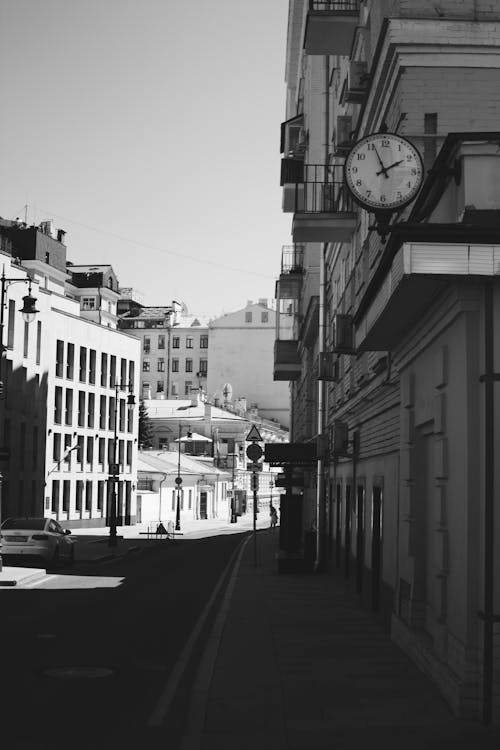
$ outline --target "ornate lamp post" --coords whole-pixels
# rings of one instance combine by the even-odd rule
[[[135,397],[133,393],[133,384],[129,380],[128,384],[119,382],[114,384],[115,395],[114,408],[114,435],[112,452],[112,456],[109,460],[109,470],[108,481],[111,485],[111,492],[107,491],[110,498],[109,514],[109,525],[110,529],[108,543],[108,547],[116,547],[117,543],[117,497],[116,486],[119,479],[119,464],[116,459],[117,447],[118,407],[118,393],[119,391],[128,389],[127,401],[126,403],[129,411],[133,411],[135,404]]]
[[[5,264],[0,279],[1,288],[0,303],[0,394],[3,394],[4,387],[3,378],[3,369],[4,355],[7,348],[4,344],[3,340],[4,324],[4,314],[6,306],[6,302],[7,288],[9,284],[18,283],[28,283],[28,294],[23,297],[23,306],[20,310],[24,321],[28,324],[32,322],[39,311],[35,308],[36,299],[31,294],[31,290],[32,282],[31,278],[7,278],[5,275]],[[2,519],[2,490],[3,476],[0,472],[0,526]],[[6,453],[2,452],[1,458],[5,459],[7,457]],[[2,559],[0,555],[0,572],[2,569]]]

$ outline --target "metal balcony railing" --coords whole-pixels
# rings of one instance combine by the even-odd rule
[[[295,244],[293,245],[284,245],[282,248],[281,271],[282,274],[298,273],[302,273],[304,269],[303,267],[304,259],[304,244]]]
[[[352,199],[345,185],[343,175],[343,165],[316,165],[306,164],[304,168],[303,180],[295,183],[295,213],[336,213],[342,211],[353,211]]]
[[[335,12],[333,11],[359,12],[359,0],[309,0],[309,10],[314,11]]]

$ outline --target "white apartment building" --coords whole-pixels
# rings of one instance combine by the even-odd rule
[[[2,516],[26,514],[53,516],[70,527],[106,525],[107,497],[111,490],[109,467],[116,454],[119,476],[116,489],[118,524],[135,523],[137,472],[137,406],[127,410],[127,398],[130,393],[138,399],[139,342],[135,338],[104,323],[100,324],[81,317],[81,295],[71,296],[72,287],[65,270],[65,245],[38,228],[17,226],[7,229],[14,252],[28,256],[15,263],[8,253],[1,254],[6,279],[3,341],[7,355],[2,364],[3,398],[0,407],[3,449],[1,453],[3,482]],[[37,311],[33,322],[25,324],[19,311],[30,280]],[[39,253],[39,244],[50,249]],[[49,264],[54,257],[58,259],[56,265]]]

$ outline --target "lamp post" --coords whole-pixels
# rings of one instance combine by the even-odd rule
[[[178,472],[175,481],[177,488],[176,510],[175,527],[175,531],[180,531],[181,527],[180,520],[180,502],[182,489],[181,488],[182,483],[181,470],[181,423],[179,423],[178,430]],[[192,434],[189,428],[187,432],[187,437],[190,438]]]
[[[7,288],[9,284],[18,283],[28,283],[28,294],[23,297],[23,306],[19,311],[22,315],[24,321],[28,324],[32,322],[39,311],[35,308],[36,299],[31,294],[31,290],[32,282],[31,278],[9,278],[5,276],[5,265],[3,265],[2,274],[0,278],[1,289],[0,300],[0,394],[3,394],[4,389],[3,376],[3,367],[4,355],[7,349],[3,342],[4,322],[4,313],[6,305]],[[3,475],[0,471],[0,526],[2,521],[2,495]],[[3,445],[3,449],[0,454],[0,459],[6,460],[7,456],[6,450],[7,446]],[[0,555],[0,572],[2,569],[2,559]]]
[[[135,397],[133,393],[133,385],[130,380],[128,383],[119,382],[114,384],[115,395],[114,410],[114,436],[111,461],[108,457],[109,467],[108,483],[111,483],[111,492],[108,491],[108,499],[110,496],[110,504],[108,510],[110,530],[108,544],[109,547],[116,547],[117,543],[117,497],[116,486],[119,479],[119,464],[116,459],[117,448],[118,408],[118,393],[119,391],[128,389],[127,402],[128,411],[132,411],[135,406]]]

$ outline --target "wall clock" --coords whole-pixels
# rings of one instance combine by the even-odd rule
[[[346,159],[344,170],[345,182],[354,200],[366,210],[374,212],[392,212],[409,204],[416,196],[422,184],[423,178],[423,164],[420,154],[413,144],[399,135],[381,132],[368,135],[357,142],[351,149]]]

